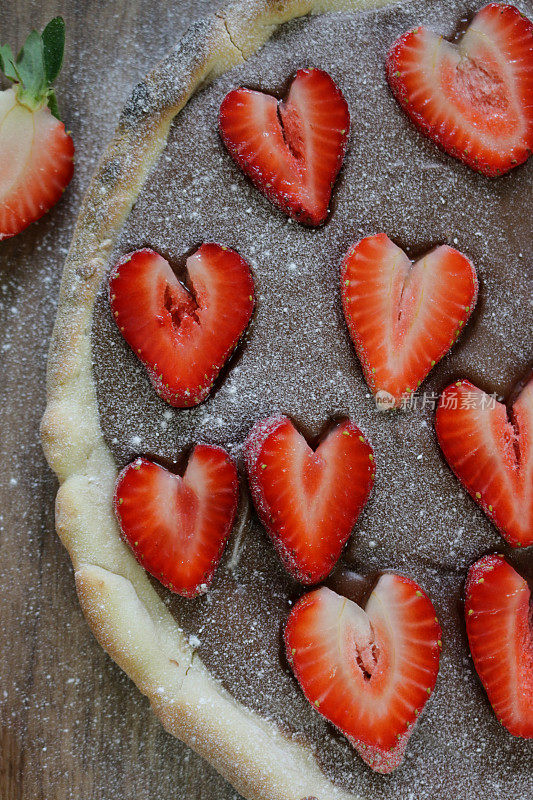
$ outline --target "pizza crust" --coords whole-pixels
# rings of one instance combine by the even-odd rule
[[[206,758],[247,800],[363,800],[333,785],[321,771],[309,747],[288,738],[274,725],[234,700],[209,673],[129,549],[121,540],[113,511],[112,497],[118,470],[100,427],[91,353],[91,327],[95,299],[107,271],[109,255],[120,230],[149,173],[164,148],[172,121],[199,87],[256,52],[282,23],[300,16],[332,10],[354,10],[384,5],[391,0],[237,0],[215,14],[194,24],[178,45],[134,90],[122,114],[115,136],[105,151],[83,201],[62,277],[57,315],[51,340],[47,378],[47,405],[41,426],[42,443],[47,460],[61,482],[56,501],[56,529],[72,560],[78,596],[87,621],[101,645],[147,697],[166,729]]]

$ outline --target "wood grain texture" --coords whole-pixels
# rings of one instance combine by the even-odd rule
[[[90,633],[77,602],[70,562],[54,531],[53,506],[57,485],[43,458],[37,431],[44,408],[44,388],[47,347],[55,313],[60,274],[81,199],[103,144],[110,139],[121,108],[132,86],[175,42],[193,19],[213,9],[212,0],[22,0],[0,4],[0,41],[19,47],[32,26],[40,29],[58,12],[66,19],[67,47],[64,67],[56,86],[60,109],[77,147],[75,177],[61,202],[49,214],[16,237],[0,244],[0,353],[1,385],[0,446],[3,466],[0,481],[0,800],[181,800],[234,800],[238,796],[205,762],[163,731],[145,700],[97,644]]]

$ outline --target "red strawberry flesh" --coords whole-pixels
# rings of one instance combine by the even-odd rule
[[[187,259],[187,270],[191,289],[185,289],[164,258],[148,248],[126,255],[112,270],[109,282],[110,305],[116,322],[122,334],[146,368],[154,388],[163,399],[177,407],[189,407],[199,404],[207,397],[218,374],[236,346],[250,320],[254,304],[254,286],[249,266],[235,251],[217,244],[206,243]]]
[[[512,735],[533,739],[533,620],[531,608],[531,594],[527,583],[501,555],[489,555],[476,562],[469,570],[466,584],[465,615],[468,639],[475,668],[484,686],[496,716]]]
[[[388,55],[387,74],[393,93],[416,126],[444,150],[475,169],[489,176],[501,175],[528,158],[533,147],[533,25],[514,6],[491,3],[477,13],[458,45],[451,44],[421,25],[401,36],[393,45]]]
[[[238,478],[235,464],[223,449],[214,445],[198,444],[192,453],[182,477],[144,458],[139,458],[124,468],[118,478],[115,490],[114,505],[122,536],[128,542],[140,564],[166,587],[185,597],[192,597],[205,592],[210,584],[234,522],[238,496]]]
[[[368,764],[377,771],[390,772],[400,764],[413,726],[434,688],[439,666],[441,631],[430,600],[415,582],[401,576],[387,573],[381,576],[368,600],[364,610],[351,601],[324,587],[304,595],[291,612],[285,631],[286,654],[299,684],[310,703],[348,738]]]
[[[533,545],[533,376],[531,376],[514,403],[511,419],[505,406],[466,380],[459,381],[447,387],[441,396],[436,414],[435,427],[440,446],[449,465],[470,494],[499,529],[502,535],[513,547]]]
[[[337,561],[372,488],[375,467],[372,449],[359,429],[349,419],[335,425],[314,451],[288,418],[279,416],[257,423],[249,434],[245,447],[245,455],[252,495],[259,517],[266,528],[286,568],[296,579],[308,584],[316,583],[328,575]]]
[[[431,369],[448,351],[464,327],[476,303],[478,287],[476,272],[471,262],[457,250],[445,245],[436,248],[412,264],[407,255],[384,234],[380,233],[363,239],[349,250],[341,267],[341,291],[345,318],[368,384],[379,400],[382,392],[391,399],[390,405],[400,405],[410,393],[415,391]]]
[[[299,70],[291,85],[287,99],[279,102],[273,96],[244,88],[235,89],[226,96],[220,108],[219,126],[222,139],[231,156],[252,181],[275,205],[298,221],[308,225],[318,225],[324,221],[327,215],[332,188],[343,161],[349,132],[350,119],[347,105],[341,92],[327,73],[316,69]]]

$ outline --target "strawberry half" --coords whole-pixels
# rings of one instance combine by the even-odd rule
[[[109,294],[112,313],[123,336],[145,366],[156,392],[171,405],[178,407],[190,407],[201,403],[207,396],[222,367],[235,348],[250,320],[254,304],[254,285],[249,266],[235,251],[217,244],[209,243],[201,246],[186,262],[190,288],[186,288],[178,279],[164,258],[150,249],[143,249],[126,255],[112,270],[109,281]]]
[[[219,117],[219,128],[222,139],[231,156],[259,190],[284,212],[303,224],[315,226],[323,222],[327,215],[333,185],[343,162],[349,133],[350,118],[347,104],[340,90],[327,73],[317,69],[302,69],[297,72],[286,100],[279,101],[271,95],[243,88],[232,90],[222,101]]]
[[[306,697],[313,706],[345,735],[368,765],[378,772],[389,773],[401,763],[413,726],[434,688],[438,672],[442,636],[432,603],[416,583],[402,576],[386,573],[380,577],[363,610],[360,606],[325,587],[306,594],[291,611],[285,631],[285,641],[287,658]]]
[[[501,175],[526,160],[533,149],[533,26],[514,6],[491,3],[478,12],[457,46],[421,26],[402,35],[393,45],[388,55],[387,76],[395,97],[417,127],[444,150],[478,171],[490,176]]]
[[[328,575],[337,561],[372,488],[375,470],[373,450],[357,426],[348,420],[333,426],[314,451],[288,418],[277,416],[257,423],[251,431],[245,444],[245,456],[252,496],[260,519],[270,536],[287,571],[298,580],[307,584],[317,583]]]
[[[73,174],[74,144],[58,116],[57,102],[51,85],[59,73],[62,64],[65,35],[63,20],[59,16],[48,24],[42,34],[32,31],[16,59],[8,45],[0,46],[0,68],[8,79],[14,82],[14,87],[0,92],[0,240],[13,236],[46,213],[61,197]]]
[[[362,239],[349,250],[341,266],[341,295],[346,322],[369,387],[377,397],[378,405],[384,408],[400,405],[410,393],[415,391],[435,364],[445,355],[457,338],[475,306],[478,289],[478,281],[473,264],[458,251],[446,245],[438,247],[413,264],[402,250],[381,233]]]
[[[488,555],[477,562],[469,569],[466,585],[465,614],[467,634],[474,665],[497,717],[512,735],[533,739],[533,623],[530,610],[530,591],[527,583],[506,561],[502,555]]]
[[[217,446],[199,444],[194,448],[182,477],[144,458],[139,458],[124,468],[119,475],[115,488],[114,505],[122,536],[132,549],[135,557],[144,568],[170,590],[185,597],[193,597],[206,591],[210,584],[234,523],[238,497],[238,478],[235,464],[224,450]]]
[[[516,547],[533,545],[533,374],[513,404],[510,420],[505,406],[466,380],[459,381],[447,387],[441,396],[436,414],[435,428],[440,446],[449,465],[464,486],[498,528],[509,544]]]

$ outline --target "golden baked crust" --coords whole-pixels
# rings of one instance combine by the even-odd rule
[[[95,299],[107,269],[109,252],[150,170],[164,148],[171,122],[199,87],[256,52],[281,23],[300,16],[332,10],[353,10],[384,5],[392,0],[236,0],[216,14],[194,24],[178,45],[134,90],[122,114],[115,136],[105,151],[82,204],[62,278],[58,310],[51,341],[47,380],[47,405],[40,429],[44,452],[60,483],[56,501],[56,529],[72,560],[79,599],[88,622],[98,641],[148,698],[166,729],[200,753],[249,800],[356,800],[355,796],[336,787],[323,775],[309,749],[285,737],[277,727],[241,705],[212,678],[120,536],[111,505],[117,469],[100,427],[91,354],[91,326]]]

